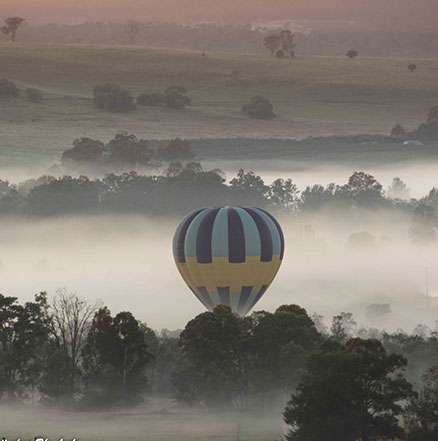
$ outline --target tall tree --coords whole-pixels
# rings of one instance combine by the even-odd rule
[[[1,29],[2,32],[10,37],[11,41],[15,43],[16,39],[16,33],[17,31],[25,21],[25,19],[20,17],[9,17],[5,20],[5,24]]]
[[[271,33],[264,37],[264,44],[267,49],[271,52],[271,55],[274,55],[280,47],[281,45],[281,39],[278,33]]]
[[[246,408],[248,395],[247,367],[248,359],[248,334],[245,325],[246,321],[234,314],[229,307],[221,305],[215,308],[213,312],[206,312],[199,315],[187,324],[180,337],[180,342],[185,359],[184,364],[173,377],[179,397],[191,401],[199,400],[205,402],[209,407],[230,408],[239,409]]]
[[[135,44],[136,41],[138,36],[139,31],[139,27],[138,23],[132,20],[130,20],[125,24],[124,29],[128,36],[131,44]]]
[[[128,312],[121,312],[113,318],[107,308],[101,308],[94,316],[91,328],[87,336],[86,344],[84,348],[84,361],[83,365],[85,386],[83,401],[89,406],[108,406],[116,404],[127,405],[137,404],[142,401],[142,394],[146,389],[147,384],[145,374],[145,368],[151,357],[147,349],[144,330],[132,314]]]
[[[438,366],[434,366],[426,371],[424,375],[421,389],[419,395],[412,398],[409,408],[409,412],[411,416],[412,427],[408,437],[408,441],[433,441],[438,439]]]
[[[293,58],[295,55],[294,50],[295,46],[294,39],[294,34],[289,30],[281,30],[279,34],[281,47],[282,49],[285,53],[289,54],[290,58]]]
[[[92,319],[100,304],[91,305],[74,293],[69,293],[64,287],[57,290],[51,306],[52,322],[52,334],[55,348],[62,352],[64,356],[56,355],[56,362],[62,359],[64,362],[69,364],[66,374],[69,384],[71,395],[75,392],[77,384],[77,378],[79,375],[82,350],[85,343],[88,332],[91,326]]]
[[[287,441],[324,441],[328,440],[345,441],[372,441],[397,438],[403,435],[403,430],[399,427],[397,418],[402,412],[400,402],[412,395],[412,385],[405,380],[402,373],[408,362],[401,355],[388,354],[380,342],[376,340],[364,340],[356,338],[349,341],[345,346],[330,340],[323,344],[309,359],[307,371],[284,411],[284,420],[291,428],[286,437]]]
[[[41,363],[42,353],[49,331],[49,318],[47,312],[48,306],[46,293],[36,294],[34,302],[28,302],[23,306],[18,303],[16,298],[0,295],[0,398],[5,397],[10,400],[17,398],[26,386],[30,386],[34,390],[41,372]]]

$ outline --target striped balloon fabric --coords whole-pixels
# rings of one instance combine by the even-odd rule
[[[278,272],[284,253],[284,237],[280,225],[274,217],[263,209],[252,207],[231,207],[227,206],[196,210],[185,217],[180,223],[175,233],[173,243],[173,253],[178,270],[188,286],[205,307],[210,310],[220,304],[230,306],[232,310],[242,316],[246,315],[262,297]]]

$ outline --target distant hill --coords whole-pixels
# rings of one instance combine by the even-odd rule
[[[260,54],[267,54],[262,40],[270,28],[286,27],[296,32],[296,53],[303,55],[321,55],[330,56],[339,54],[343,55],[350,49],[354,48],[363,56],[374,56],[416,58],[429,58],[438,57],[438,31],[364,31],[360,26],[337,22],[336,26],[331,27],[330,22],[284,20],[286,21],[261,21],[246,25],[222,25],[207,23],[188,25],[180,25],[172,23],[139,23],[135,45],[140,46],[159,47],[181,49]],[[31,22],[18,31],[18,41],[38,43],[114,45],[127,45],[131,44],[123,23],[111,23],[91,22],[71,24],[45,24],[35,25]],[[6,36],[0,35],[0,41],[7,41]]]

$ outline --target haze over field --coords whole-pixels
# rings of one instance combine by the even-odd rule
[[[268,3],[261,0],[224,0],[219,2],[215,0],[95,0],[82,1],[64,0],[60,2],[56,0],[0,0],[0,14],[4,16],[10,14],[20,14],[30,18],[57,20],[76,20],[80,19],[117,21],[133,18],[144,21],[165,21],[188,22],[206,21],[227,22],[248,22],[253,20],[298,19],[306,18],[311,19],[344,20],[357,23],[362,27],[374,28],[413,29],[433,29],[438,24],[435,0],[388,0],[383,2],[379,0],[358,1],[352,0],[300,0],[292,2],[288,0],[275,0]]]

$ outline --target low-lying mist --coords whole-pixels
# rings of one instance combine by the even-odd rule
[[[325,317],[328,326],[332,316],[343,311],[354,313],[357,323],[390,331],[400,328],[410,332],[419,322],[434,328],[438,306],[438,269],[435,264],[437,245],[421,248],[411,246],[408,234],[411,219],[408,215],[393,211],[336,211],[297,217],[290,215],[279,219],[285,233],[286,251],[284,262],[273,284],[255,309],[272,311],[282,304],[296,303],[307,309],[309,314],[317,313]],[[175,268],[171,248],[171,241],[178,219],[151,220],[141,216],[83,216],[36,220],[4,219],[0,221],[0,292],[5,295],[16,296],[22,301],[30,300],[35,292],[47,290],[52,296],[58,287],[65,287],[92,302],[99,299],[114,313],[124,310],[131,311],[137,318],[157,330],[164,328],[173,329],[183,328],[187,321],[203,311],[203,307],[184,284]],[[368,322],[365,316],[367,306],[374,303],[391,305],[392,312],[383,323]],[[350,234],[367,231],[373,237],[363,243],[349,240]],[[429,299],[426,298],[426,268],[428,268]]]

